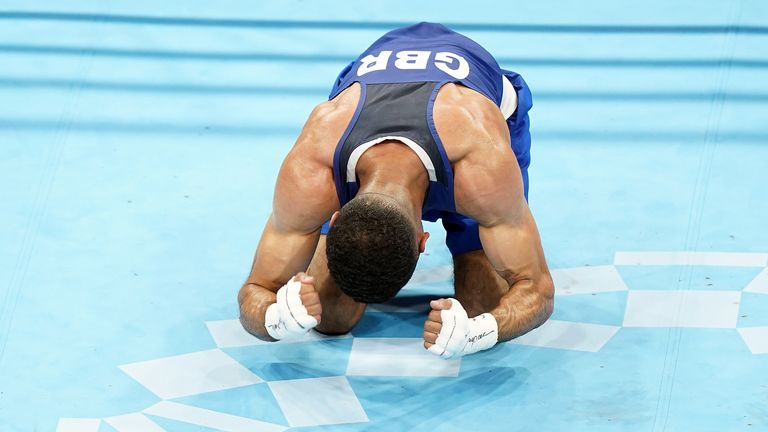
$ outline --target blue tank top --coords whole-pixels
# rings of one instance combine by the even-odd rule
[[[438,90],[446,83],[457,83],[479,92],[504,110],[509,110],[509,100],[516,100],[515,113],[505,113],[510,131],[512,147],[521,169],[526,169],[529,163],[530,138],[527,113],[531,106],[531,97],[527,85],[518,74],[501,69],[491,54],[474,41],[439,24],[422,23],[390,31],[376,41],[340,73],[330,94],[329,100],[357,81],[362,88],[357,108],[335,151],[333,165],[335,184],[341,207],[357,194],[358,186],[354,170],[358,159],[367,148],[388,139],[397,139],[412,148],[422,160],[429,174],[429,185],[423,206],[422,219],[431,221],[456,212],[453,194],[453,172],[432,118],[432,110]]]

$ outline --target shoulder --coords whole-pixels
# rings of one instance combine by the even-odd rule
[[[296,230],[310,231],[315,229],[329,218],[331,214],[339,205],[332,173],[334,151],[355,110],[360,91],[353,86],[343,92],[332,100],[321,103],[314,107],[293,147],[286,156],[280,169],[274,194],[273,209],[276,224]]]
[[[481,94],[473,90],[460,85],[449,83],[442,87],[438,94],[433,111],[435,126],[450,160],[453,164],[469,155],[490,151],[494,146],[500,149],[509,148],[509,129],[498,106]]]
[[[435,124],[454,170],[454,195],[458,211],[477,220],[482,226],[490,226],[501,222],[510,217],[514,218],[524,200],[522,179],[515,155],[510,144],[509,128],[498,107],[485,97],[474,91],[460,86],[454,86],[445,92],[440,104],[436,103]]]
[[[293,147],[286,158],[286,162],[290,163],[295,160],[305,162],[315,162],[321,165],[331,166],[334,150],[354,114],[360,94],[359,85],[355,84],[346,89],[333,99],[319,103],[311,111]]]
[[[359,84],[355,83],[343,91],[333,99],[322,102],[315,106],[310,114],[302,132],[302,135],[309,133],[316,138],[316,141],[326,141],[330,140],[336,142],[340,139],[356,109],[360,95],[360,88]]]

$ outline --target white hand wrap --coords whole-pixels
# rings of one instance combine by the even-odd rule
[[[318,324],[317,320],[312,316],[308,314],[306,309],[301,301],[300,294],[301,282],[292,280],[277,291],[277,302],[268,306],[265,316],[265,326],[269,335],[276,340],[295,338],[304,335]]]
[[[498,342],[498,326],[494,317],[489,313],[485,313],[471,319],[458,301],[451,298],[451,308],[441,311],[442,328],[439,333],[435,344],[427,350],[445,359],[456,358],[490,348]]]

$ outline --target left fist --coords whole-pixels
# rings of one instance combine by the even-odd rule
[[[433,300],[429,303],[432,308],[424,325],[424,346],[428,351],[445,359],[457,358],[461,356],[490,348],[495,345],[498,339],[498,328],[496,320],[489,312],[470,319],[460,303],[454,298]]]

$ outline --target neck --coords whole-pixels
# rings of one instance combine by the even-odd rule
[[[392,146],[385,144],[380,144],[368,150],[358,164],[357,170],[359,185],[359,194],[369,193],[385,195],[396,201],[411,217],[418,231],[422,231],[421,222],[422,208],[429,180],[425,169],[422,163],[414,152],[402,144],[396,144]]]

